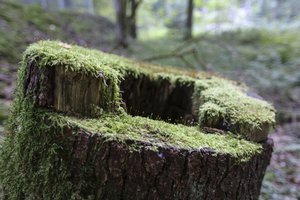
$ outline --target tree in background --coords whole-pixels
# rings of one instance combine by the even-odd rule
[[[131,38],[136,39],[137,37],[137,11],[139,6],[142,1],[143,0],[114,0],[114,6],[116,18],[116,31],[117,41],[119,45],[126,48],[128,45],[128,34]],[[127,9],[129,9],[128,13]],[[129,15],[126,14],[129,13]]]
[[[127,0],[114,0],[114,5],[116,20],[116,33],[117,41],[119,45],[125,48],[128,46],[127,31],[127,17],[126,12],[127,4]]]
[[[194,4],[193,0],[187,0],[187,7],[186,16],[185,29],[185,33],[184,38],[186,39],[190,39],[192,36],[193,18],[193,14]]]
[[[137,27],[136,23],[137,19],[137,13],[138,7],[142,1],[143,0],[129,0],[130,2],[130,15],[128,17],[129,29],[129,33],[132,38],[135,39],[137,38]]]

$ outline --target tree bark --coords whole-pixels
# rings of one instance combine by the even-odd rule
[[[192,36],[193,19],[193,14],[194,4],[193,0],[187,0],[187,6],[186,17],[187,15],[185,26],[185,34],[184,38],[186,39],[190,39]]]
[[[129,33],[132,38],[135,39],[137,38],[137,11],[139,6],[141,2],[141,0],[130,0],[131,8],[131,13],[129,17]]]
[[[161,147],[156,152],[146,147],[150,144],[140,144],[144,146],[140,151],[132,151],[127,147],[134,141],[127,141],[124,143],[119,143],[115,141],[106,141],[97,134],[91,134],[82,130],[77,130],[64,128],[65,142],[74,144],[70,168],[74,178],[74,184],[84,177],[88,184],[92,184],[87,177],[93,177],[92,180],[96,180],[97,184],[89,194],[96,194],[95,199],[108,200],[142,199],[145,200],[167,200],[171,199],[186,200],[257,200],[259,196],[261,184],[266,168],[269,163],[271,156],[273,143],[270,139],[263,143],[263,152],[245,163],[238,163],[232,156],[224,154],[216,155],[210,148],[191,151],[180,149],[175,149],[168,147]],[[87,166],[92,166],[88,173],[82,171]],[[100,144],[100,148],[94,148]]]
[[[127,0],[114,0],[114,6],[116,18],[116,33],[117,41],[119,45],[125,48],[128,46],[127,35],[127,16],[126,14]]]

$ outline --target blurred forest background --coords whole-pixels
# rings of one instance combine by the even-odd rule
[[[110,0],[0,0],[0,133],[4,131],[4,127],[7,119],[15,85],[17,67],[22,57],[22,53],[29,43],[44,39],[51,39],[93,48],[143,61],[195,70],[203,70],[243,82],[268,101],[272,102],[278,111],[277,118],[278,126],[271,135],[276,145],[271,164],[268,169],[264,182],[260,199],[295,200],[300,200],[300,36],[300,0]]]

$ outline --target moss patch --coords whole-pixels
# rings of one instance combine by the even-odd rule
[[[40,58],[39,62],[39,66],[44,67],[48,67],[60,65],[72,70],[73,71],[88,73],[97,76],[103,75],[112,78],[121,78],[128,74],[137,76],[142,74],[147,75],[153,78],[161,78],[163,77],[171,81],[177,81],[186,82],[201,78],[211,77],[210,74],[198,72],[190,70],[182,70],[170,67],[164,66],[152,65],[145,63],[134,62],[134,61],[115,55],[106,53],[96,50],[87,49],[74,45],[70,45],[57,41],[41,41],[30,46],[25,52],[25,60],[30,60]]]
[[[67,125],[71,127],[77,127],[88,131],[95,134],[99,134],[109,140],[117,140],[122,141],[131,140],[148,144],[154,147],[162,147],[179,148],[191,150],[198,150],[203,148],[207,148],[211,149],[217,153],[229,154],[241,161],[246,161],[251,158],[254,154],[260,153],[262,148],[260,144],[254,143],[241,139],[237,138],[232,134],[230,133],[223,135],[217,133],[213,134],[208,134],[199,130],[197,127],[189,127],[180,124],[176,125],[161,121],[138,116],[134,117],[126,114],[120,115],[105,115],[98,119],[82,119],[54,114],[50,114],[50,119],[58,122],[62,126]]]
[[[215,88],[208,89],[202,92],[201,96],[203,101],[213,103],[219,106],[219,108],[213,107],[209,108],[203,104],[200,108],[200,110],[205,109],[213,110],[217,110],[223,114],[227,115],[231,122],[229,123],[234,124],[239,122],[242,123],[246,123],[250,124],[254,127],[258,127],[264,123],[274,122],[275,115],[274,110],[269,104],[262,100],[248,97],[246,94],[229,88],[223,87],[213,87]]]
[[[5,199],[11,200],[16,199],[39,199],[42,197],[46,199],[69,199],[75,191],[71,191],[70,173],[66,166],[69,164],[65,159],[69,156],[64,150],[71,149],[69,145],[60,140],[57,140],[60,134],[60,130],[52,124],[48,124],[43,111],[34,108],[33,105],[24,99],[16,99],[14,112],[11,118],[9,129],[10,134],[5,137],[0,153],[1,157],[0,162],[0,178],[2,187],[5,194]],[[58,143],[53,141],[60,141]]]
[[[231,85],[224,85],[222,86],[212,87],[201,92],[200,97],[202,104],[199,109],[199,124],[203,126],[214,127],[232,131],[243,135],[250,140],[259,141],[269,132],[271,126],[275,124],[275,111],[273,107],[269,104],[262,100],[248,96],[246,92],[241,92],[240,88],[234,87]],[[266,130],[261,130],[265,128],[263,127],[267,127]]]

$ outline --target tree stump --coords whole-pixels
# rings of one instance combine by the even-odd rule
[[[208,74],[138,63],[120,57],[57,42],[43,41],[32,45],[26,50],[19,72],[17,91],[9,127],[10,132],[2,147],[0,165],[0,176],[6,199],[52,199],[143,200],[167,200],[171,199],[186,200],[221,199],[258,199],[265,171],[270,161],[273,144],[267,135],[274,122],[274,109],[265,101],[252,97],[245,86],[225,79]]]

